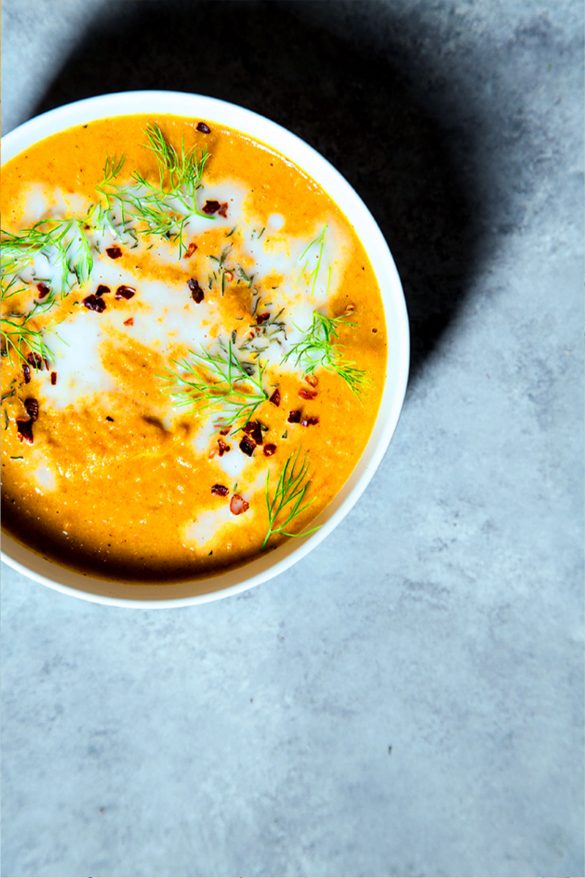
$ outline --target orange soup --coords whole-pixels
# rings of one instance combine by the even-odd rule
[[[343,486],[364,449],[376,417],[385,379],[386,337],[382,301],[373,270],[351,224],[319,186],[290,161],[257,141],[217,123],[176,117],[138,115],[97,121],[51,136],[10,160],[2,170],[2,449],[4,523],[16,536],[48,555],[83,570],[136,579],[170,579],[203,575],[250,559],[286,540],[311,533],[313,521]]]

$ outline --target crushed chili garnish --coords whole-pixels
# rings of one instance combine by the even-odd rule
[[[309,374],[305,376],[305,380],[310,386],[315,387],[318,385],[319,381],[318,377],[312,373]]]
[[[33,421],[32,419],[25,420],[17,419],[16,424],[19,437],[21,441],[25,440],[32,444],[33,442],[33,433],[32,429]]]
[[[191,292],[191,296],[195,303],[199,304],[204,298],[204,292],[197,280],[192,278],[187,281],[188,288]]]
[[[39,403],[35,398],[29,397],[24,400],[24,406],[26,411],[30,418],[33,422],[38,419],[39,411]]]
[[[210,215],[216,213],[223,217],[227,217],[228,202],[222,203],[215,200],[207,200],[201,210],[206,214]]]
[[[277,450],[277,446],[276,445],[272,443],[267,443],[269,444],[264,445],[263,450],[264,455],[268,457],[273,455],[276,451]]]
[[[211,493],[221,496],[228,496],[229,490],[226,486],[219,484],[214,484],[211,488]]]
[[[211,129],[210,128],[205,122],[201,121],[196,126],[197,130],[203,133],[207,134],[211,133]]]
[[[41,299],[48,295],[50,291],[50,287],[42,282],[40,282],[36,285],[39,292],[39,299]]]
[[[117,288],[115,295],[115,299],[122,299],[128,300],[132,298],[136,293],[136,289],[130,286],[122,285]]]
[[[102,284],[98,285],[98,286],[96,290],[96,294],[98,297],[110,292],[110,288],[106,285]]]
[[[190,258],[196,251],[198,249],[198,245],[193,240],[188,246],[185,253],[184,258]]]
[[[106,252],[109,257],[113,259],[119,259],[122,255],[122,251],[120,247],[116,246],[111,246],[113,247],[106,248]]]
[[[219,456],[222,457],[224,453],[229,452],[232,448],[221,438],[218,439],[218,444]]]
[[[34,369],[38,370],[42,370],[44,362],[42,357],[38,353],[34,352],[30,352],[27,355],[27,361]]]
[[[228,434],[230,431],[230,427],[227,427],[220,430],[220,435],[224,436]]]
[[[123,321],[123,324],[127,326],[133,326],[134,324],[134,319],[133,317],[129,317],[127,320]]]
[[[258,314],[256,320],[258,325],[262,325],[265,322],[270,318],[270,312],[265,312],[259,315]]]
[[[252,438],[256,444],[263,445],[262,427],[261,423],[257,421],[250,421],[242,428],[244,433]]]
[[[289,412],[288,420],[289,423],[299,423],[301,419],[301,410],[293,410]]]
[[[57,381],[57,372],[53,371],[50,376],[50,381],[51,385],[56,385]]]
[[[319,416],[304,416],[300,422],[301,426],[308,427],[306,426],[315,425],[319,423]]]
[[[311,400],[317,397],[318,393],[316,390],[309,390],[305,388],[300,388],[298,392],[298,396],[306,400]]]
[[[23,364],[22,368],[24,379],[25,384],[26,384],[30,383],[31,379],[30,366],[27,364]]]
[[[281,396],[280,391],[277,387],[270,397],[269,400],[271,403],[278,407],[279,406],[281,401]]]
[[[244,436],[239,445],[242,452],[251,457],[253,453],[256,446],[256,442],[252,438],[248,436]]]
[[[238,494],[234,494],[230,501],[230,510],[234,515],[238,515],[246,511],[249,507],[249,503]]]
[[[103,312],[106,308],[106,303],[103,298],[99,297],[95,294],[91,294],[82,300],[82,304],[89,310],[98,312],[99,313]]]
[[[114,422],[114,418],[110,416],[106,416],[106,418],[105,419],[110,422]]]

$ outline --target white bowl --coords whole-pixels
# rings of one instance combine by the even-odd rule
[[[277,124],[251,111],[220,100],[195,94],[161,91],[138,91],[99,96],[83,100],[52,110],[25,123],[2,139],[2,161],[7,161],[25,149],[50,135],[93,120],[131,114],[169,114],[196,118],[227,125],[265,143],[291,160],[315,180],[330,196],[352,223],[367,252],[379,284],[384,305],[388,337],[388,352],[386,381],[378,415],[368,443],[349,479],[331,503],[315,521],[322,526],[312,535],[299,540],[290,539],[274,550],[239,567],[207,577],[174,583],[137,583],[99,577],[73,570],[45,557],[4,532],[2,557],[10,566],[40,583],[69,595],[105,604],[142,607],[170,607],[202,603],[242,592],[283,572],[323,541],[347,514],[362,494],[383,458],[394,432],[403,403],[408,377],[409,351],[408,319],[400,280],[391,254],[379,228],[368,209],[350,185],[330,163],[300,138]]]

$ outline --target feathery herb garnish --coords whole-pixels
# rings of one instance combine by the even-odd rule
[[[45,342],[42,330],[34,327],[30,322],[34,316],[44,312],[50,304],[46,299],[41,302],[35,302],[34,306],[26,315],[16,311],[3,313],[0,318],[0,354],[7,357],[13,363],[13,353],[23,362],[27,362],[27,353],[32,352],[49,361],[53,358],[53,354]],[[25,291],[25,288],[17,286],[19,278],[13,277],[7,282],[3,282],[0,288],[0,299],[2,303],[19,293]]]
[[[55,264],[59,267],[60,275],[52,296],[57,292],[65,294],[71,289],[74,283],[83,283],[89,278],[93,265],[92,249],[85,232],[86,218],[57,220],[53,219],[42,219],[29,228],[15,234],[1,231],[1,246],[0,265],[3,277],[11,276],[13,279],[31,265],[39,254],[44,255],[49,264]]]
[[[286,355],[282,358],[282,364],[292,358],[296,366],[302,368],[305,374],[311,374],[317,367],[322,367],[331,372],[337,373],[349,386],[354,393],[360,393],[365,377],[365,372],[357,368],[354,363],[344,358],[340,353],[340,346],[338,342],[338,334],[340,326],[355,326],[355,324],[347,319],[346,315],[330,318],[318,311],[314,311],[311,325],[302,340],[293,345]]]
[[[310,285],[310,291],[311,295],[315,296],[316,286],[323,263],[324,250],[325,244],[325,237],[328,226],[325,225],[319,235],[308,244],[302,252],[298,260],[303,262],[302,273],[306,280]],[[331,276],[331,267],[329,267],[327,288],[329,287]],[[309,272],[309,263],[315,258],[314,267]]]
[[[120,185],[115,182],[124,164],[123,159],[108,158],[104,167],[104,177],[98,188],[105,198],[109,211],[118,206],[125,228],[129,222],[138,223],[137,231],[142,234],[154,234],[178,241],[180,258],[185,248],[183,235],[185,227],[193,216],[200,216],[212,221],[216,218],[208,215],[198,209],[197,194],[209,155],[206,148],[198,155],[195,147],[186,150],[183,140],[179,151],[167,140],[158,125],[150,124],[146,129],[147,147],[157,158],[159,179],[157,183],[148,180],[141,172],[135,171],[129,184]]]
[[[299,448],[286,459],[280,472],[275,489],[272,496],[270,490],[270,472],[267,473],[265,495],[268,518],[268,528],[261,547],[264,551],[272,534],[279,534],[289,537],[306,537],[320,528],[314,527],[299,533],[293,533],[288,530],[289,525],[311,505],[314,498],[305,503],[305,497],[310,484],[309,471],[309,465],[306,456],[299,462]]]
[[[175,369],[166,374],[166,388],[177,407],[188,407],[197,412],[218,410],[217,424],[225,427],[232,426],[242,427],[252,418],[257,408],[269,398],[263,384],[265,366],[258,360],[251,362],[240,360],[231,337],[226,342],[221,342],[214,351],[204,350],[200,352],[190,351],[188,356],[174,362]]]

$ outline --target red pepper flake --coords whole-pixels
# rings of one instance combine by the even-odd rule
[[[299,423],[301,420],[301,410],[293,410],[289,412],[288,420],[289,423]]]
[[[82,304],[89,310],[98,312],[99,313],[103,312],[106,308],[106,302],[101,298],[94,294],[91,294],[82,300]]]
[[[319,422],[319,416],[304,416],[300,422],[301,426],[305,427],[318,424]]]
[[[133,317],[129,317],[127,320],[123,321],[123,324],[127,326],[133,326],[134,324],[134,319]]]
[[[270,312],[265,312],[257,316],[256,320],[258,325],[262,325],[265,322],[270,318]]]
[[[32,444],[33,442],[33,433],[32,429],[33,421],[32,419],[25,420],[17,419],[16,424],[19,437],[21,441],[25,440]]]
[[[198,248],[198,247],[197,243],[193,242],[191,242],[188,246],[185,253],[184,258],[189,258],[195,253]]]
[[[37,283],[37,288],[39,292],[39,299],[41,299],[48,295],[50,291],[50,287],[46,284],[42,282]]]
[[[96,296],[100,297],[101,296],[105,294],[110,292],[110,287],[107,286],[103,284],[99,284],[96,290]]]
[[[219,212],[223,207],[221,203],[215,200],[207,200],[201,210],[206,214],[210,215]],[[227,203],[225,206],[227,207]]]
[[[112,247],[106,248],[106,252],[109,257],[113,259],[119,259],[122,255],[122,251],[120,247],[116,246],[110,246]]]
[[[114,418],[110,416],[106,416],[106,421],[113,422],[114,422]]]
[[[57,381],[57,372],[53,371],[50,376],[50,381],[51,385],[56,385]]]
[[[231,428],[229,427],[227,427],[220,430],[220,435],[224,436],[228,434],[229,433]]]
[[[203,301],[204,297],[204,292],[197,280],[192,278],[187,281],[188,288],[191,292],[191,296],[195,303],[199,304]]]
[[[211,488],[211,493],[216,495],[223,496],[228,496],[229,490],[226,486],[219,484],[214,484]]]
[[[278,407],[280,404],[281,400],[281,396],[280,392],[278,388],[276,388],[270,397],[269,400],[272,404]]]
[[[238,494],[234,494],[230,501],[230,510],[234,515],[238,515],[248,510],[250,504]]]
[[[222,438],[218,438],[218,444],[219,456],[222,457],[224,453],[230,452],[231,448]]]
[[[45,360],[44,362],[43,359],[38,353],[34,352],[30,352],[27,356],[27,362],[36,370],[43,370],[43,364],[47,365]]]
[[[256,447],[256,442],[252,438],[248,436],[244,436],[239,445],[242,452],[251,457]]]
[[[35,398],[29,397],[24,400],[24,406],[26,411],[30,418],[33,422],[38,419],[39,411],[39,403]]]
[[[218,212],[218,215],[223,217],[227,217],[228,205],[227,201],[226,203],[222,203],[220,208]]]
[[[197,130],[203,133],[207,134],[211,133],[211,129],[210,128],[205,122],[201,121],[196,126]]]
[[[311,373],[305,376],[305,380],[310,386],[315,387],[318,385],[319,381],[318,377],[313,374],[314,373]]]
[[[256,444],[261,445],[263,444],[262,426],[259,421],[250,421],[242,428],[244,433],[252,438]]]
[[[316,390],[309,390],[305,388],[300,388],[298,392],[298,396],[306,400],[311,400],[317,397],[318,393]]]
[[[117,288],[115,295],[115,299],[122,299],[128,300],[132,298],[136,293],[136,289],[130,286],[122,285]]]
[[[268,457],[273,455],[276,451],[277,450],[277,446],[276,445],[272,443],[267,443],[269,444],[264,445],[263,450],[264,455]]]
[[[23,364],[22,368],[24,379],[25,384],[29,384],[31,380],[31,376],[30,367],[28,364]]]

